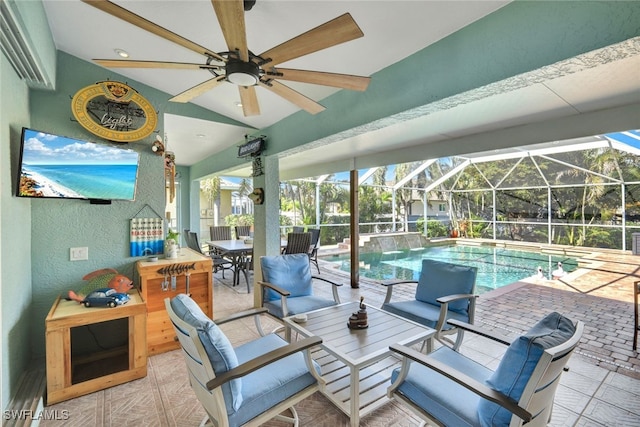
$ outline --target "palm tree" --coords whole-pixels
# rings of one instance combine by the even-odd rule
[[[220,204],[220,177],[214,176],[200,181],[200,190],[204,193],[206,198],[209,203],[210,208],[214,209],[214,225],[217,225],[219,216]]]
[[[249,195],[253,190],[252,181],[248,179],[244,178],[240,181],[238,191],[238,195],[241,201]],[[245,206],[242,202],[241,204],[242,208],[242,213],[245,214],[246,212]]]

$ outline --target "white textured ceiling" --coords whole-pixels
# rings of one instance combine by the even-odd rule
[[[533,73],[502,85],[497,84],[446,102],[446,107],[437,112],[418,110],[372,124],[369,128],[357,129],[290,153],[280,161],[281,170],[292,170],[340,160],[438,141],[514,126],[537,119],[542,120],[636,102],[640,99],[639,54],[623,59],[588,58],[577,65],[569,61],[539,74]],[[349,11],[364,33],[364,37],[287,62],[286,67],[369,76],[504,6],[509,1],[396,1],[258,0],[252,10],[246,13],[247,40],[251,51],[259,53]],[[117,58],[114,49],[124,49],[136,60],[203,62],[202,56],[137,28],[77,0],[44,0],[45,9],[57,48],[89,62],[93,58]],[[191,102],[246,124],[246,128],[171,115],[165,116],[165,132],[170,149],[175,152],[178,165],[190,165],[238,143],[251,128],[265,128],[299,110],[296,106],[262,88],[256,88],[262,114],[246,119],[236,104],[239,100],[237,87],[224,83]],[[158,0],[116,0],[117,4],[173,32],[218,52],[227,50],[210,0],[162,1]],[[212,76],[201,70],[134,69],[119,68],[118,73],[174,96]],[[327,87],[287,81],[292,88],[319,102],[337,90]],[[235,172],[248,177],[249,167]]]

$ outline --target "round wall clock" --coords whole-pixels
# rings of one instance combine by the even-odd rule
[[[150,103],[134,89],[123,83],[112,81],[104,81],[81,89],[73,96],[71,104],[73,115],[80,124],[91,133],[108,140],[118,142],[129,142],[141,140],[156,130],[158,118],[156,112]]]

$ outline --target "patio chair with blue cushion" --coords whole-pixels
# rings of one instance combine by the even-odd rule
[[[393,371],[387,395],[405,405],[426,422],[441,426],[476,426],[491,427],[508,426],[512,427],[525,425],[529,427],[546,426],[550,421],[555,393],[562,373],[583,332],[584,326],[580,320],[575,324],[564,316],[554,312],[543,318],[526,333],[512,342],[468,324],[452,320],[458,327],[508,346],[497,368],[493,371],[446,346],[441,347],[427,355],[402,345],[393,345],[389,348],[402,357],[402,366]]]
[[[428,259],[423,259],[421,272],[418,281],[402,281],[383,283],[387,288],[386,296],[381,308],[387,311],[406,318],[436,330],[435,339],[450,342],[456,350],[463,340],[463,331],[456,328],[447,322],[448,318],[474,324],[476,294],[474,296],[477,268]],[[393,291],[397,286],[406,283],[416,285],[415,293],[412,299],[392,301]],[[432,351],[433,341],[429,339],[426,343],[428,352]],[[452,342],[444,335],[449,335],[457,334],[456,341]]]
[[[290,344],[275,334],[267,335],[234,348],[218,325],[250,316],[258,316],[265,309],[253,309],[222,320],[211,321],[191,298],[182,293],[171,299],[165,299],[165,306],[179,340],[188,371],[190,385],[208,415],[201,425],[208,419],[218,427],[258,426],[275,417],[298,426],[298,416],[293,406],[323,387],[324,383],[320,375],[320,366],[311,359],[309,350],[322,342],[321,338],[313,337]],[[280,414],[288,409],[292,412],[293,419]]]
[[[310,264],[307,252],[298,254],[271,256],[261,256],[260,261],[263,280],[258,283],[262,286],[262,306],[268,309],[269,314],[280,320],[285,317],[303,313],[322,308],[339,304],[340,300],[337,290],[342,285],[327,279],[311,275]],[[313,287],[314,279],[331,285],[332,299],[314,294]]]

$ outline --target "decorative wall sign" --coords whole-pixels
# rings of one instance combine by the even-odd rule
[[[152,208],[146,203],[130,221],[130,256],[134,257],[141,256],[158,255],[164,253],[164,219]],[[155,217],[137,217],[145,208],[150,209],[155,215]]]
[[[252,166],[252,177],[257,177],[263,175],[264,173],[263,167],[262,160],[260,157],[256,157],[253,159]]]
[[[141,256],[158,255],[164,253],[164,245],[163,218],[132,218],[130,221],[130,256],[135,257]]]
[[[238,146],[238,157],[255,156],[259,156],[265,148],[265,141],[264,137],[260,137],[253,140],[249,141],[242,145]]]
[[[130,142],[140,140],[150,135],[156,128],[158,120],[156,112],[150,103],[134,89],[123,83],[112,81],[104,81],[84,88],[78,91],[73,97],[71,105],[73,114],[77,121],[90,132],[104,139],[117,142]]]

